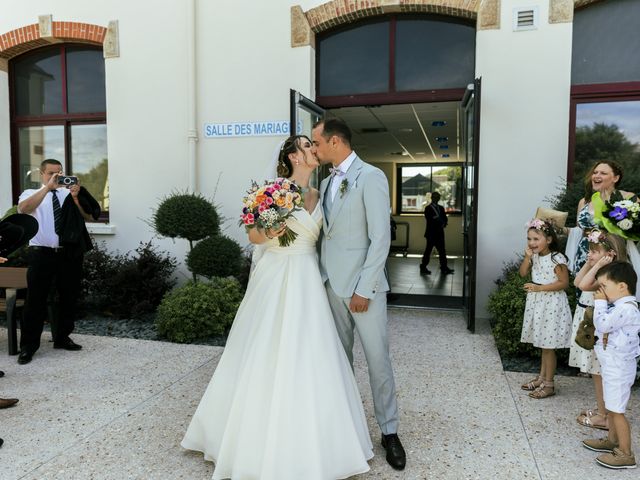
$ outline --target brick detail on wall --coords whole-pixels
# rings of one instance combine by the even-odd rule
[[[549,11],[549,24],[558,23],[571,23],[573,20],[574,4],[573,0],[550,0]]]
[[[477,18],[477,13],[481,0],[333,0],[309,10],[305,13],[311,29],[316,34],[335,27],[360,20],[369,17],[393,13],[427,13],[447,15],[474,20]]]
[[[25,26],[0,35],[0,59],[8,60],[20,54],[39,47],[49,45],[53,43],[65,42],[70,41],[78,43],[84,43],[103,46],[102,45],[107,28],[96,25],[74,22],[62,22],[52,21],[52,37],[40,37],[40,23]]]
[[[576,8],[580,8],[588,5],[594,3],[599,2],[604,0],[574,0],[574,7]]]

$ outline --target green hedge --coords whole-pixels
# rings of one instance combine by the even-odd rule
[[[223,335],[231,325],[242,298],[242,293],[239,283],[234,279],[225,279],[215,278],[210,282],[189,282],[166,295],[159,306],[157,312],[156,324],[160,335],[174,342],[181,343],[189,343],[201,338]]]
[[[521,278],[518,271],[522,259],[505,265],[501,277],[496,281],[497,289],[489,295],[488,310],[492,316],[492,329],[496,344],[501,356],[506,358],[521,357],[538,357],[541,350],[529,344],[520,343],[526,300],[526,293],[523,288],[524,284],[531,281],[530,277]],[[573,284],[573,277],[570,275],[570,286],[567,293],[572,312],[575,308],[576,298],[576,290]],[[559,361],[566,362],[568,355],[568,349],[561,349],[557,351]]]

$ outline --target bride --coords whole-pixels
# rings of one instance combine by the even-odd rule
[[[287,139],[282,146],[278,159],[278,175],[294,181],[304,193],[304,209],[294,212],[286,224],[299,235],[289,247],[280,247],[277,239],[285,229],[260,231],[255,228],[249,230],[249,239],[262,253],[251,275],[245,296],[238,310],[223,354],[207,389],[192,419],[181,445],[187,449],[203,452],[205,459],[216,462],[212,479],[255,480],[329,480],[346,478],[370,470],[367,461],[373,457],[372,446],[360,397],[351,368],[337,333],[319,271],[316,246],[322,223],[322,208],[319,204],[319,191],[309,188],[309,177],[319,163],[311,151],[312,143],[306,136],[296,135]]]

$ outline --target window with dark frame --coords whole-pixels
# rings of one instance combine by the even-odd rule
[[[399,164],[397,168],[397,214],[422,214],[425,208],[431,201],[431,194],[436,191],[440,193],[441,197],[439,204],[444,207],[447,213],[461,213],[462,199],[462,165],[458,164]]]
[[[622,166],[624,173],[622,189],[640,192],[640,68],[637,62],[625,61],[634,57],[640,42],[640,31],[636,28],[640,18],[640,4],[633,0],[606,0],[575,10],[573,26],[572,73],[568,175],[571,190],[581,191],[584,176],[596,161],[604,159],[614,160]]]
[[[105,73],[102,49],[87,45],[64,44],[35,50],[12,59],[9,65],[11,118],[13,198],[15,202],[21,192],[30,188],[39,188],[41,181],[38,170],[41,161],[47,158],[54,158],[62,163],[65,174],[78,176],[81,184],[88,189],[101,206],[104,220],[108,219],[109,205]]]
[[[418,99],[422,101],[437,101],[460,100],[467,85],[473,81],[475,72],[475,45],[476,31],[475,22],[445,15],[423,14],[399,14],[373,18],[321,33],[317,38],[316,71],[317,102],[324,107],[352,105],[371,105],[381,103],[409,103]]]

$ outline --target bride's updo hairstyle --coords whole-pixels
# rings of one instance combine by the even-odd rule
[[[311,142],[311,140],[305,135],[293,135],[286,139],[280,150],[277,167],[277,173],[278,177],[286,178],[290,176],[293,170],[291,162],[288,155],[294,153],[297,151],[303,151],[300,147],[300,140],[303,138]]]

